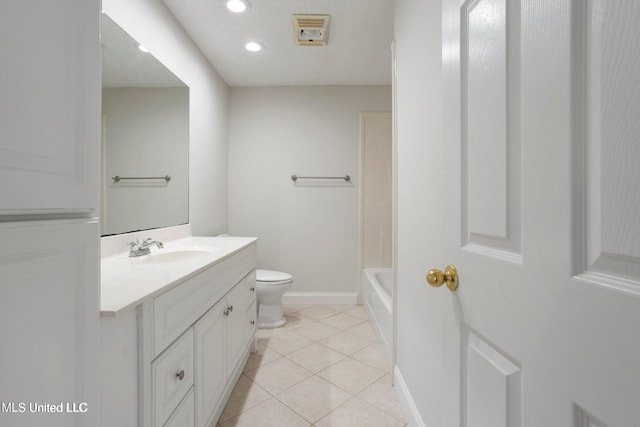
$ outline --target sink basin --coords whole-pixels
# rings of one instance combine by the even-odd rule
[[[143,257],[141,261],[145,263],[152,263],[157,264],[178,262],[183,261],[187,261],[211,255],[213,251],[208,249],[185,249],[181,250],[173,250],[159,251]]]

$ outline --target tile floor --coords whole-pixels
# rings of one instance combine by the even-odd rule
[[[257,352],[252,354],[219,420],[218,427],[296,427],[300,426],[335,427],[379,427],[407,425],[391,383],[392,372],[362,305],[288,305],[284,308],[287,325],[274,329],[259,329],[257,333]]]

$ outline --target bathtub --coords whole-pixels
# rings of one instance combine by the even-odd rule
[[[393,270],[390,268],[365,268],[363,271],[363,282],[364,302],[365,308],[371,323],[378,336],[388,360],[391,362],[391,351],[393,343],[393,329],[392,308],[393,286]]]

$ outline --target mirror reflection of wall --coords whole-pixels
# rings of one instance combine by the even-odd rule
[[[103,164],[102,235],[107,235],[188,223],[188,200],[189,88],[147,52],[141,51],[135,41],[109,18],[103,14],[102,36],[103,76],[102,113],[103,126],[102,149]],[[147,177],[152,179],[122,179],[116,183],[115,176],[126,178],[142,178]],[[170,176],[170,181],[165,181],[164,176]]]

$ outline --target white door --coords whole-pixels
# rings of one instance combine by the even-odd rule
[[[640,3],[635,0],[467,0],[443,0],[444,141],[443,156],[445,225],[436,237],[442,244],[442,258],[457,267],[460,285],[454,293],[444,287],[431,290],[451,295],[442,311],[444,355],[443,426],[499,427],[504,426],[553,427],[557,426],[640,427],[640,118]],[[430,265],[443,270],[446,265]]]

